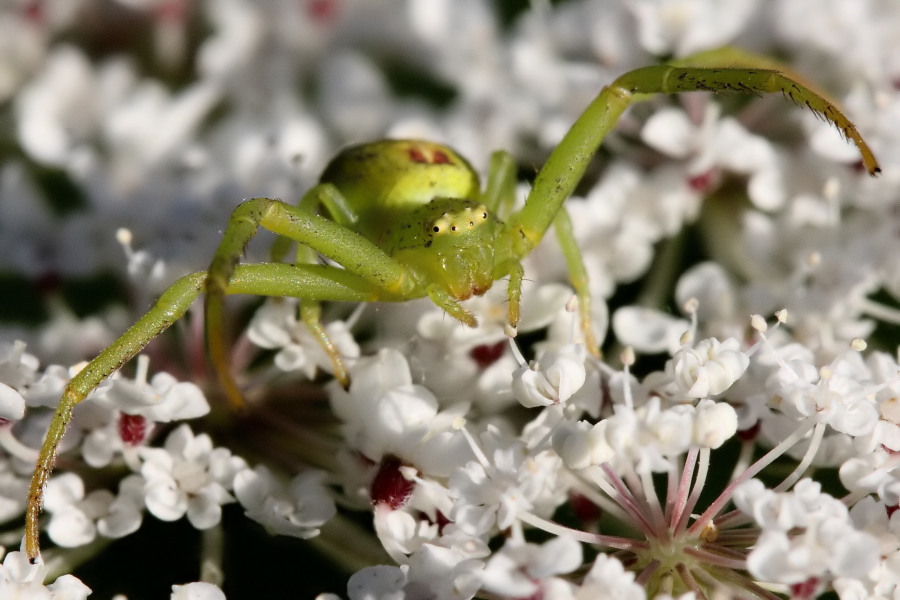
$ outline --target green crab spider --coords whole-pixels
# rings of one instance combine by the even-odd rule
[[[459,301],[486,292],[497,279],[508,277],[508,321],[512,331],[518,322],[524,259],[539,243],[552,224],[558,234],[580,304],[580,317],[586,344],[595,352],[598,345],[591,332],[588,277],[563,204],[580,180],[593,155],[625,109],[656,94],[703,91],[757,94],[779,92],[829,121],[858,146],[864,167],[873,175],[880,171],[875,157],[851,121],[830,101],[765,59],[728,48],[696,55],[668,65],[643,67],[627,73],[603,89],[571,127],[538,174],[523,209],[506,215],[514,200],[514,162],[507,153],[494,153],[486,187],[481,189],[474,169],[458,153],[440,144],[410,140],[376,142],[345,149],[330,163],[319,183],[296,206],[268,198],[249,199],[236,208],[208,270],[182,277],[163,293],[153,308],[67,384],[44,442],[31,482],[26,515],[26,553],[33,562],[39,557],[39,518],[45,485],[74,408],[101,383],[186,312],[200,294],[206,292],[207,338],[211,359],[233,404],[240,405],[243,394],[228,368],[227,337],[224,330],[224,299],[229,293],[302,298],[301,316],[331,357],[337,378],[347,386],[348,374],[320,322],[320,301],[403,301],[426,296],[452,316],[471,327],[477,322]],[[245,247],[261,226],[300,245],[296,263],[238,264]],[[316,263],[319,253],[342,267]],[[285,254],[285,243],[276,243],[280,254]]]

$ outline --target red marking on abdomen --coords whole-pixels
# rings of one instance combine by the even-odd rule
[[[433,149],[418,147],[412,147],[408,150],[408,154],[412,162],[420,164],[454,164],[448,154],[438,149]]]
[[[445,153],[439,150],[436,150],[433,155],[432,164],[451,164],[452,161],[450,159]]]
[[[430,162],[420,148],[411,147],[408,152],[410,159],[415,163],[428,163]]]

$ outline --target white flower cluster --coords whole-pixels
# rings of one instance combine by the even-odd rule
[[[37,450],[65,386],[178,276],[207,268],[232,208],[246,197],[300,198],[343,145],[386,137],[426,137],[453,145],[485,174],[492,150],[508,150],[528,177],[603,86],[629,69],[732,45],[783,57],[792,75],[825,89],[860,128],[884,167],[877,180],[861,172],[857,150],[832,127],[782,100],[695,94],[655,99],[626,113],[566,208],[589,275],[595,336],[603,342],[603,356],[590,353],[573,312],[565,256],[552,233],[525,261],[521,319],[515,344],[506,337],[507,289],[503,282],[465,304],[481,325],[465,328],[427,300],[349,310],[340,304],[322,306],[326,331],[351,372],[349,390],[327,381],[334,364],[299,316],[298,299],[268,299],[257,308],[230,353],[249,403],[242,416],[226,411],[205,361],[202,313],[193,310],[124,372],[108,379],[77,407],[45,494],[45,565],[9,551],[0,570],[0,597],[84,599],[90,590],[68,573],[89,554],[103,558],[104,540],[139,534],[146,515],[216,534],[233,504],[270,533],[317,540],[351,575],[345,595],[351,598],[661,598],[813,596],[834,592],[843,599],[896,597],[900,580],[900,370],[896,324],[900,321],[900,3],[871,0],[578,0],[520,3],[497,0],[297,0],[18,0],[0,8],[0,274],[0,515],[6,546],[16,545]],[[223,582],[217,544],[204,544],[201,581],[173,588],[172,598],[222,599],[239,567]],[[260,595],[283,597],[282,579],[294,595],[330,588],[282,573],[253,574]],[[267,260],[265,244],[252,243],[246,260]],[[515,210],[531,186],[523,180],[506,210]],[[353,511],[371,511],[372,528],[363,529]],[[85,581],[109,596],[101,581]]]
[[[31,564],[24,552],[14,551],[6,553],[0,569],[0,597],[19,600],[83,600],[91,594],[91,590],[73,575],[61,575],[51,585],[43,585],[48,569],[43,563]],[[194,582],[183,585],[173,585],[170,600],[225,600],[225,596],[217,585],[204,582]]]
[[[24,552],[13,551],[6,553],[0,568],[0,597],[27,600],[82,600],[90,596],[91,590],[73,575],[64,575],[57,578],[51,585],[43,586],[48,570],[43,563],[31,564]]]
[[[881,552],[878,538],[862,529],[854,522],[863,518],[863,510],[877,510],[872,502],[859,506],[855,520],[845,505],[831,496],[822,492],[819,484],[808,479],[800,480],[791,492],[781,493],[766,489],[760,481],[753,479],[738,487],[734,498],[736,506],[753,520],[762,530],[755,547],[748,557],[748,568],[754,576],[769,581],[791,584],[828,577],[844,579],[844,583],[865,581],[871,571],[880,565]]]
[[[148,360],[141,355],[135,379],[116,377],[79,405],[74,427],[79,438],[78,449],[84,462],[92,468],[126,464],[132,472],[119,481],[117,494],[103,487],[87,493],[83,479],[77,472],[63,472],[50,479],[44,494],[44,508],[49,515],[46,532],[52,541],[60,547],[71,548],[88,545],[98,537],[121,538],[139,530],[145,511],[164,521],[174,521],[186,516],[193,527],[203,530],[220,525],[223,505],[239,500],[247,515],[275,533],[305,538],[318,535],[318,528],[335,514],[335,505],[324,484],[323,473],[310,470],[298,474],[288,487],[261,464],[253,471],[244,460],[223,447],[215,447],[209,434],[195,435],[186,422],[168,431],[161,447],[151,446],[154,431],[171,422],[198,418],[209,413],[209,406],[198,385],[177,381],[168,373],[159,373],[146,383]],[[21,516],[27,494],[27,478],[37,454],[19,441],[18,435],[29,439],[41,434],[40,423],[31,423],[31,428],[12,432],[17,425],[30,425],[22,419],[27,409],[34,408],[47,389],[47,378],[55,378],[54,394],[59,395],[66,380],[58,376],[61,368],[51,366],[38,378],[38,361],[18,342],[0,350],[0,371],[16,388],[4,383],[7,411],[0,427],[0,445],[5,451],[3,501],[5,519]],[[40,584],[45,575],[35,572],[19,583],[11,576],[9,586]],[[19,560],[20,553],[9,553],[7,561]]]

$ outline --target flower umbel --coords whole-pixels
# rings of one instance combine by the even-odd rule
[[[43,500],[41,556],[31,565],[24,552],[6,551],[0,569],[0,598],[146,597],[315,597],[464,599],[476,597],[551,598],[900,598],[900,371],[897,330],[900,312],[900,2],[593,0],[524,3],[477,0],[355,1],[19,0],[0,7],[0,366],[0,546],[17,548],[28,498]],[[459,151],[481,184],[440,191],[449,155],[412,148],[399,161],[418,174],[409,181],[384,165],[343,171],[327,165],[343,148],[382,138],[437,141]],[[835,105],[826,110],[786,87],[787,102],[746,94],[774,70],[817,90]],[[56,407],[73,409],[47,481],[28,491],[43,439],[63,436]],[[666,93],[707,86],[707,68],[750,62],[764,71],[721,77],[733,93]],[[867,177],[875,162],[841,137],[856,135],[846,113],[884,166],[879,179]],[[451,207],[422,226],[406,217],[433,202]],[[245,199],[285,201],[228,218]],[[210,366],[209,355],[235,379],[224,392]],[[433,235],[446,224],[466,232],[446,246]],[[647,65],[632,88],[610,86],[621,75]],[[479,213],[494,227],[470,247],[476,228]],[[208,270],[212,257],[237,269],[222,277]],[[583,113],[577,144],[563,136]],[[258,227],[261,234],[248,242],[232,232]],[[456,208],[489,207],[456,221]],[[677,82],[662,62],[688,69]],[[607,85],[615,94],[585,110]],[[471,264],[492,261],[483,278]],[[605,135],[598,152],[585,139]],[[648,81],[666,94],[643,94]],[[215,254],[225,238],[234,251]]]

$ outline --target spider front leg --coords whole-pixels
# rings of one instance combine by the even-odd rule
[[[361,300],[392,299],[404,299],[411,296],[415,287],[403,267],[375,245],[352,230],[332,220],[308,211],[305,207],[293,206],[277,200],[265,198],[254,198],[239,205],[233,213],[222,242],[210,265],[206,287],[205,309],[207,321],[207,341],[213,365],[232,404],[238,408],[244,405],[243,395],[230,370],[224,301],[232,274],[248,243],[261,227],[299,243],[334,260],[356,275],[370,287],[369,294]],[[345,386],[350,383],[345,370],[336,351],[323,330],[317,331],[318,321],[317,310],[307,310],[303,319],[311,328],[336,365],[335,371]],[[301,290],[295,294],[280,293],[277,287],[275,295],[294,295],[316,301],[311,295]],[[290,281],[285,281],[283,289],[291,287]]]
[[[511,210],[515,203],[517,182],[517,166],[514,157],[506,151],[496,151],[492,154],[487,183],[482,198],[483,205],[493,214],[502,215]],[[508,287],[507,334],[511,337],[516,336],[516,330],[520,317],[521,296],[524,271],[521,263],[517,260],[510,260],[500,269],[509,271]]]
[[[342,357],[323,326],[321,319],[322,308],[320,302],[309,298],[302,298],[299,309],[300,318],[330,359],[334,376],[345,389],[349,388],[350,381],[349,374]],[[322,183],[309,190],[302,198],[298,205],[300,209],[313,214],[322,206],[336,222],[347,227],[353,227],[358,221],[359,217],[337,188],[332,183]],[[318,254],[310,247],[300,244],[296,250],[294,264],[316,264]],[[294,241],[284,236],[279,236],[274,244],[270,253],[273,260],[281,260],[286,253],[287,247]]]
[[[328,335],[321,321],[322,307],[319,301],[306,298],[301,300],[299,311],[300,318],[329,357],[332,364],[333,374],[345,389],[349,389],[350,379],[349,374],[340,353]],[[353,226],[359,217],[347,203],[338,190],[330,183],[317,185],[304,195],[299,204],[300,209],[313,213],[320,206],[324,206],[334,220],[345,226]],[[315,264],[318,254],[311,248],[301,244],[297,248],[294,264]],[[280,241],[289,238],[279,237]]]
[[[563,205],[581,179],[590,161],[605,138],[614,128],[623,112],[633,103],[646,100],[659,93],[668,94],[693,91],[732,92],[750,94],[781,93],[799,106],[805,106],[828,121],[857,145],[865,167],[872,176],[881,172],[876,158],[855,126],[834,103],[821,94],[773,67],[778,65],[769,59],[734,49],[721,49],[686,58],[673,65],[644,67],[624,74],[603,90],[576,121],[551,154],[536,178],[523,209],[509,218],[507,236],[512,246],[512,256],[519,258],[525,257],[535,248],[551,225],[555,225],[581,304],[583,328],[588,336],[590,315],[587,275]],[[723,62],[729,66],[720,68],[712,66]]]
[[[565,209],[561,207],[554,222],[555,230],[566,260],[570,278],[579,302],[579,315],[584,343],[592,354],[599,355],[599,345],[592,324],[589,278],[579,247],[573,233],[571,221]],[[490,172],[484,195],[484,204],[493,212],[500,215],[508,214],[515,202],[516,182],[516,166],[514,158],[508,152],[498,151],[492,155]],[[508,266],[510,271],[508,290],[509,305],[508,312],[509,325],[513,336],[520,317],[521,288],[524,275],[520,262],[512,260]],[[513,230],[507,229],[505,233],[501,233],[501,239]]]
[[[581,251],[574,234],[571,218],[563,206],[554,220],[554,229],[568,267],[569,275],[577,296],[580,322],[586,348],[595,356],[600,357],[600,347],[593,326],[591,298],[588,273]]]
[[[66,386],[43,444],[30,486],[26,514],[26,553],[33,563],[39,555],[39,519],[44,489],[49,478],[58,449],[72,416],[73,411],[98,385],[132,358],[148,343],[182,316],[201,292],[206,278],[205,272],[182,277],[164,293],[153,308],[124,334],[73,377]]]
[[[152,308],[117,340],[103,351],[70,380],[65,388],[40,452],[30,486],[26,512],[25,546],[27,555],[33,563],[39,555],[39,519],[45,486],[50,476],[58,449],[76,406],[86,399],[97,386],[134,357],[152,340],[181,318],[206,287],[208,273],[201,272],[182,277],[163,293]],[[302,297],[311,299],[362,302],[379,295],[373,285],[352,272],[323,265],[293,265],[278,263],[236,266],[226,287],[228,294]]]
[[[555,216],[559,208],[581,179],[588,164],[605,137],[612,131],[621,115],[631,104],[647,100],[656,94],[671,94],[694,91],[728,92],[750,94],[781,93],[798,105],[808,108],[831,123],[858,147],[865,168],[873,176],[881,171],[873,153],[855,126],[836,105],[823,96],[777,70],[744,68],[758,60],[755,56],[739,53],[741,68],[713,68],[685,66],[655,66],[640,68],[623,75],[604,89],[576,121],[552,153],[538,175],[524,209],[517,214],[513,224],[521,227],[522,245],[526,253],[539,241]],[[704,65],[712,61],[710,52],[698,56]],[[760,63],[770,67],[773,62],[759,58]],[[692,58],[682,60],[678,65],[690,65]]]
[[[750,94],[781,93],[798,105],[808,108],[831,123],[858,146],[864,167],[872,176],[881,172],[877,160],[858,130],[836,105],[820,94],[781,72],[770,68],[754,68],[755,64],[771,68],[773,61],[738,51],[727,51],[723,54],[707,52],[680,61],[677,66],[665,65],[640,68],[623,75],[604,89],[575,122],[551,154],[536,178],[523,209],[511,216],[507,223],[513,257],[525,257],[537,246],[550,226],[556,222],[558,230],[566,228],[563,218],[557,220],[565,200],[571,195],[601,143],[614,128],[622,114],[631,104],[649,99],[656,94],[671,94],[693,91],[732,92]],[[728,62],[738,67],[710,68],[718,56],[725,56]],[[566,255],[570,265],[580,263],[574,243],[567,241],[576,251]],[[563,238],[572,240],[567,233]],[[693,61],[702,66],[692,66]]]

